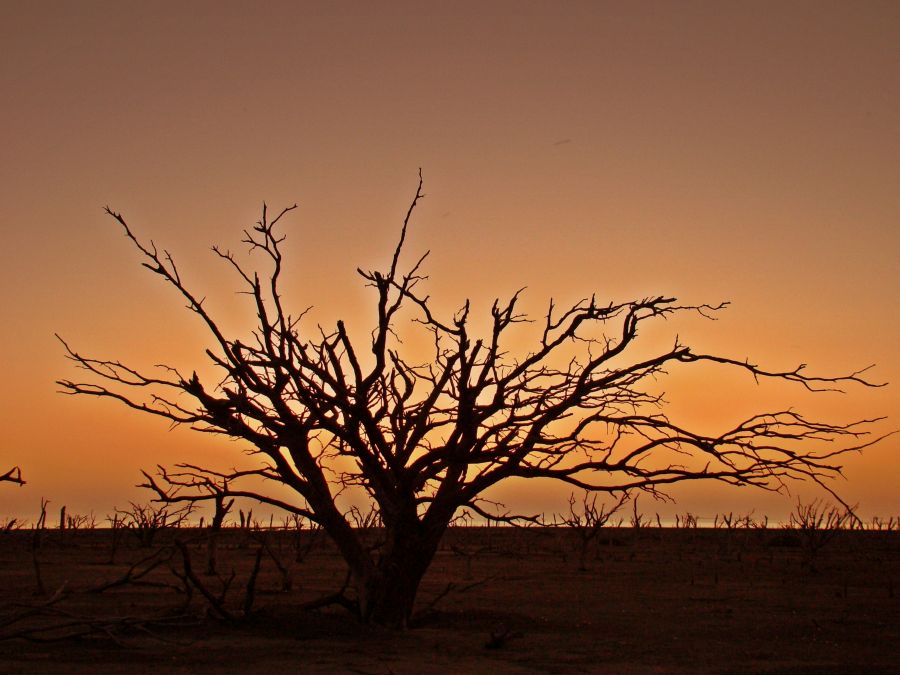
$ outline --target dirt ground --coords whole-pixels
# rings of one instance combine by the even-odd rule
[[[561,529],[455,528],[449,533],[420,591],[417,617],[410,630],[399,632],[360,625],[343,608],[300,609],[302,605],[340,589],[346,573],[340,560],[328,542],[292,532],[255,533],[234,528],[223,531],[217,554],[218,576],[206,576],[207,550],[203,532],[185,529],[162,532],[146,547],[130,532],[104,530],[46,531],[36,549],[31,530],[0,534],[0,671],[30,673],[183,673],[260,672],[455,673],[700,672],[757,673],[900,672],[900,532],[842,531],[815,553],[816,540],[787,530],[611,529],[582,556],[575,533]],[[223,620],[194,585],[190,599],[185,592],[184,560],[174,541],[185,541],[194,573],[233,621]],[[249,578],[262,546],[251,611],[244,615]],[[117,585],[101,588],[126,576],[138,577]],[[35,558],[44,592],[39,592]],[[221,589],[234,572],[227,592]]]

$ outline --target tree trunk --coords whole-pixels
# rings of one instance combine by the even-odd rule
[[[408,568],[392,573],[380,574],[375,578],[368,581],[365,606],[361,601],[362,617],[364,621],[383,626],[401,629],[407,628],[413,612],[416,597],[422,574]]]
[[[418,520],[414,518],[403,524],[388,525],[385,532],[386,540],[382,555],[373,575],[358,580],[357,589],[359,596],[361,618],[365,621],[393,628],[406,629],[412,616],[419,585],[437,550],[444,528],[426,531]]]

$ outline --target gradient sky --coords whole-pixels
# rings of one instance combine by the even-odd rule
[[[676,373],[666,388],[681,418],[715,426],[760,409],[790,406],[839,421],[866,416],[891,416],[883,430],[900,426],[900,267],[900,2],[337,2],[42,3],[0,1],[0,143],[3,317],[0,403],[2,468],[19,463],[29,484],[0,490],[0,515],[32,515],[41,499],[100,516],[146,495],[133,488],[139,469],[184,460],[226,467],[241,461],[239,446],[166,426],[105,401],[59,396],[53,380],[77,376],[52,334],[59,331],[78,350],[146,366],[163,361],[188,367],[202,358],[203,334],[175,296],[139,267],[137,257],[101,207],[120,210],[140,234],[171,250],[188,280],[237,328],[249,315],[232,293],[233,281],[207,250],[215,243],[236,248],[241,229],[256,220],[263,199],[274,207],[300,203],[287,226],[293,306],[316,305],[316,318],[328,325],[341,316],[362,332],[372,316],[354,270],[384,263],[422,166],[426,193],[411,233],[410,254],[430,249],[431,294],[449,309],[470,296],[484,312],[492,299],[527,285],[527,307],[540,312],[550,295],[565,303],[591,293],[618,300],[669,292],[688,302],[733,301],[719,322],[686,321],[672,326],[686,342],[782,369],[804,362],[820,373],[839,373],[877,362],[871,378],[895,383],[889,388],[810,397],[797,388],[766,387],[713,372]],[[896,515],[900,508],[900,439],[894,438],[847,462],[840,494],[866,514]],[[677,490],[678,504],[658,510],[787,512],[792,498],[698,484]],[[535,490],[513,484],[500,495],[512,505],[551,511],[564,509],[569,489]]]

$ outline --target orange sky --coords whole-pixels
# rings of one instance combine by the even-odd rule
[[[803,3],[402,2],[384,3],[3,3],[0,7],[0,120],[0,220],[3,228],[2,435],[1,463],[21,466],[29,485],[0,489],[0,515],[32,515],[42,496],[73,511],[106,514],[143,494],[133,488],[140,468],[183,460],[227,464],[240,461],[239,446],[176,430],[107,402],[58,396],[53,380],[76,375],[52,335],[59,331],[79,350],[148,365],[162,361],[189,366],[202,355],[202,332],[172,294],[139,268],[134,252],[101,209],[108,203],[144,235],[173,251],[185,275],[239,327],[243,316],[226,272],[207,250],[212,243],[236,247],[240,230],[256,219],[263,199],[274,207],[300,202],[288,225],[294,306],[316,305],[316,318],[327,324],[340,316],[363,331],[370,317],[354,269],[384,262],[422,166],[427,194],[415,219],[409,252],[431,250],[431,294],[453,308],[470,295],[484,311],[492,299],[527,285],[528,306],[540,311],[551,294],[561,302],[594,292],[618,301],[653,293],[673,293],[687,302],[734,302],[718,323],[688,321],[671,328],[698,345],[783,368],[802,362],[828,374],[877,363],[873,378],[900,383],[900,273],[896,262],[900,251],[900,3]],[[734,420],[741,410],[790,405],[837,419],[887,414],[900,427],[898,387],[811,398],[798,389],[757,388],[751,380],[677,376],[668,388],[678,413],[701,423]],[[840,493],[867,514],[900,512],[900,439],[892,439],[849,461]],[[678,490],[676,510],[786,512],[791,501],[745,490],[694,486]],[[503,491],[511,505],[563,510],[569,490],[525,492],[518,484]]]

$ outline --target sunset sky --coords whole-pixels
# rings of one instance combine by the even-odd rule
[[[157,2],[5,2],[0,3],[0,145],[3,309],[0,470],[18,463],[28,484],[0,486],[0,516],[33,516],[43,496],[73,512],[103,515],[147,495],[134,488],[140,469],[183,461],[227,467],[244,461],[240,445],[180,430],[107,401],[60,396],[54,380],[78,377],[53,333],[83,352],[145,366],[163,362],[190,368],[203,359],[204,333],[172,292],[147,273],[103,206],[120,211],[140,235],[171,251],[188,281],[237,329],[253,318],[233,292],[234,280],[208,250],[212,243],[238,249],[241,230],[257,220],[263,200],[273,208],[300,204],[285,225],[291,284],[288,300],[327,326],[340,317],[365,336],[373,308],[354,270],[385,264],[422,167],[427,195],[413,219],[408,256],[431,249],[429,293],[447,310],[472,297],[476,311],[526,285],[526,308],[540,314],[551,296],[563,304],[593,293],[614,301],[671,293],[687,303],[732,301],[718,322],[686,320],[659,335],[781,369],[808,362],[811,371],[834,375],[877,363],[869,376],[887,388],[810,396],[800,388],[757,386],[751,378],[676,372],[665,387],[677,416],[712,429],[757,411],[790,407],[835,421],[888,415],[879,431],[900,427],[900,2]],[[834,487],[864,515],[900,514],[900,435],[846,461],[846,479]],[[646,505],[651,512],[749,511],[783,517],[795,497],[696,484],[673,491],[677,505]],[[569,489],[524,489],[519,483],[498,495],[525,510],[564,510]]]

